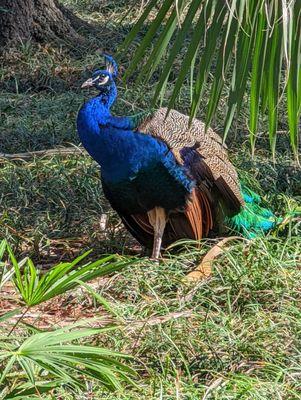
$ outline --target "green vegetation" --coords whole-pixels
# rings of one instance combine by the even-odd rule
[[[231,242],[226,251],[214,261],[212,278],[189,285],[184,279],[216,241],[208,240],[197,250],[192,243],[186,243],[182,252],[168,251],[159,267],[144,257],[130,258],[142,250],[126,232],[104,198],[99,180],[99,167],[84,154],[35,158],[29,161],[9,161],[1,158],[0,173],[0,237],[7,239],[17,260],[32,259],[32,268],[26,260],[21,263],[20,278],[15,275],[12,298],[0,294],[1,308],[6,300],[11,303],[11,310],[37,303],[29,295],[32,281],[37,289],[41,280],[62,262],[71,262],[88,250],[94,249],[79,265],[103,259],[106,254],[118,254],[123,257],[111,256],[114,263],[131,263],[128,267],[84,286],[84,275],[77,276],[77,287],[44,303],[31,307],[31,318],[19,323],[11,335],[6,337],[16,316],[0,321],[0,347],[6,346],[7,361],[14,352],[28,347],[32,336],[35,352],[40,343],[54,338],[63,346],[79,346],[81,360],[70,359],[60,372],[72,373],[75,361],[81,372],[71,374],[76,379],[85,374],[80,393],[72,386],[55,387],[47,394],[36,384],[41,395],[34,391],[27,398],[62,399],[66,400],[88,398],[113,400],[164,399],[198,399],[292,400],[301,399],[300,369],[301,327],[301,218],[293,215],[301,207],[301,175],[290,149],[286,123],[280,126],[274,164],[269,154],[269,139],[264,135],[258,135],[256,157],[250,159],[247,123],[249,116],[248,106],[243,104],[229,132],[227,142],[232,160],[251,187],[257,190],[278,215],[287,216],[280,227],[266,237],[244,242]],[[79,90],[81,83],[100,61],[96,50],[101,48],[113,53],[123,41],[138,13],[136,2],[121,0],[117,1],[67,0],[67,4],[83,18],[102,26],[99,36],[90,36],[84,48],[53,47],[49,45],[37,47],[26,44],[7,54],[0,68],[0,129],[1,153],[16,153],[79,144],[75,128],[76,113],[85,98],[93,95]],[[137,371],[137,376],[132,378],[138,387],[127,381],[112,394],[94,377],[88,379],[90,359],[84,348],[93,347],[96,360],[98,349],[108,349],[116,363],[120,353],[134,357],[122,362]],[[135,87],[133,82],[118,81],[119,99],[115,107],[116,114],[128,114],[149,107],[158,78],[154,75],[152,80]],[[51,319],[47,328],[39,326],[41,314],[58,313],[58,309],[69,310],[78,309],[76,316],[83,324],[70,329],[69,323],[62,328]],[[222,132],[230,82],[226,81],[212,126]],[[8,377],[16,385],[18,378],[32,386],[31,369],[15,363]],[[185,81],[175,107],[185,113],[190,112],[190,83]],[[0,264],[0,291],[12,281],[12,263]],[[118,330],[90,329],[91,317],[109,319],[106,323],[118,325]],[[198,116],[205,120],[210,86],[206,84]],[[171,95],[179,64],[177,64],[166,88]],[[45,366],[36,365],[44,385],[49,372]],[[280,117],[286,114],[285,104],[280,103],[278,112]],[[102,229],[101,215],[107,215],[107,228]],[[263,130],[266,120],[259,117],[259,131]],[[126,68],[131,57],[131,53],[122,60]],[[40,299],[48,292],[41,284]],[[79,332],[75,343],[68,334]],[[50,349],[50,353],[58,360],[56,350]],[[28,272],[22,267],[27,263]]]
[[[254,154],[258,128],[259,113],[268,115],[268,127],[270,146],[274,157],[275,153],[278,121],[278,111],[280,99],[286,94],[287,116],[291,146],[297,160],[299,139],[298,131],[301,107],[301,6],[299,1],[281,1],[275,0],[245,1],[231,0],[225,3],[213,0],[201,0],[183,1],[163,0],[157,13],[153,11],[159,2],[154,0],[149,2],[143,13],[135,24],[125,41],[125,53],[137,39],[137,35],[148,18],[154,14],[151,24],[136,50],[126,74],[128,76],[135,75],[138,83],[151,78],[158,65],[163,64],[154,98],[164,97],[167,83],[176,63],[180,64],[175,84],[169,102],[169,107],[173,108],[187,75],[191,74],[191,117],[195,117],[203,97],[204,87],[211,72],[213,78],[207,103],[206,124],[211,123],[222,95],[222,90],[226,80],[231,81],[224,123],[224,138],[226,138],[236,113],[240,113],[244,95],[247,91],[249,106],[249,135],[252,153]],[[147,62],[142,66],[141,61],[147,53]],[[250,80],[250,87],[246,86]],[[168,55],[165,61],[166,51]]]
[[[8,280],[12,280],[21,307],[12,308],[0,316],[0,320],[2,324],[0,343],[0,393],[2,399],[33,398],[40,398],[42,393],[47,393],[63,386],[78,392],[85,389],[85,382],[83,378],[96,380],[110,391],[120,389],[122,381],[132,384],[133,370],[117,359],[128,358],[124,355],[98,346],[76,343],[78,340],[112,331],[115,327],[99,328],[88,328],[83,321],[59,329],[41,330],[32,325],[24,324],[24,319],[29,311],[36,305],[46,302],[75,288],[79,285],[83,285],[91,294],[95,292],[83,282],[120,270],[134,261],[130,259],[116,261],[114,255],[101,258],[95,262],[88,262],[83,265],[79,264],[88,256],[87,252],[71,262],[62,262],[52,267],[41,276],[41,269],[37,269],[30,257],[18,262],[6,241],[2,240],[0,244],[0,295]],[[95,293],[95,298],[107,308],[111,309],[106,301],[99,295]],[[9,259],[12,267],[6,266]],[[6,296],[3,292],[3,303]],[[8,260],[4,258],[7,253]],[[10,321],[14,317],[16,321]]]

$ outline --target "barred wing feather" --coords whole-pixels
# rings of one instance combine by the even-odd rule
[[[226,146],[224,146],[219,135],[210,128],[205,129],[205,124],[194,118],[189,127],[189,117],[175,110],[171,110],[167,114],[167,108],[161,108],[139,126],[139,131],[153,136],[159,138],[165,142],[175,155],[179,163],[184,164],[200,186],[205,180],[208,185],[214,185],[217,189],[230,210],[234,213],[238,212],[240,207],[244,205],[244,201],[242,197],[237,172],[228,157]]]

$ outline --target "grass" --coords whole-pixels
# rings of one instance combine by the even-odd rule
[[[139,371],[138,389],[130,386],[113,394],[107,393],[92,381],[81,397],[118,400],[155,399],[277,399],[290,400],[301,399],[300,368],[301,322],[301,223],[296,219],[280,229],[252,242],[234,244],[215,261],[212,278],[193,285],[186,284],[184,278],[212,245],[208,240],[198,251],[190,244],[179,254],[167,253],[159,267],[143,257],[137,264],[116,274],[96,289],[126,323],[123,328],[100,336],[94,342],[118,352],[128,353],[135,357],[134,367]],[[98,166],[84,154],[62,158],[57,156],[24,162],[1,162],[0,238],[6,238],[20,257],[31,256],[37,265],[71,259],[93,247],[93,255],[97,257],[105,253],[131,254],[139,248],[124,230],[102,194]],[[98,38],[92,36],[86,49],[75,52],[63,47],[56,50],[49,45],[39,48],[25,44],[17,51],[12,51],[0,67],[0,94],[1,152],[13,153],[79,144],[75,128],[75,119],[78,108],[91,93],[79,91],[79,85],[100,59],[95,50],[100,47],[113,52],[124,37],[136,15],[134,10],[126,14],[132,2],[124,0],[100,2],[89,0],[68,1],[69,5],[81,16],[104,27]],[[301,204],[301,171],[295,167],[286,133],[280,134],[275,165],[271,160],[266,140],[259,137],[256,158],[251,161],[246,134],[247,111],[244,106],[228,140],[230,155],[241,174],[279,215],[285,215]],[[146,108],[153,95],[153,84],[136,86],[119,81],[119,101],[115,108],[116,113],[123,114]],[[189,88],[185,87],[177,104],[179,110],[187,112],[189,108]],[[63,388],[54,398],[70,399],[81,398]],[[182,311],[187,312],[183,317],[169,319],[161,324],[156,319]],[[223,116],[222,104],[213,125],[219,130]],[[101,214],[108,215],[108,229],[104,232],[100,226]],[[204,117],[206,110],[203,103],[198,116]],[[144,322],[137,328],[132,328],[137,321]]]

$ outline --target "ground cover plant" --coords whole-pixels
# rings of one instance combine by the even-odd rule
[[[103,316],[116,323],[120,328],[83,339],[77,345],[91,345],[134,356],[127,363],[139,373],[134,379],[137,386],[129,383],[111,394],[97,380],[87,378],[81,394],[66,386],[41,394],[39,398],[152,399],[301,399],[300,370],[301,326],[301,222],[297,215],[301,202],[301,173],[290,150],[286,123],[280,124],[274,164],[270,156],[268,139],[262,134],[258,134],[255,158],[250,157],[247,131],[248,109],[243,106],[228,136],[227,142],[231,157],[239,172],[276,212],[285,218],[281,225],[267,236],[250,241],[230,241],[224,252],[214,261],[212,277],[190,284],[184,278],[217,241],[205,241],[199,249],[187,241],[181,251],[169,250],[159,267],[142,256],[121,271],[87,284],[95,295],[104,300],[101,307],[96,307],[97,299],[83,287],[52,299],[37,312],[33,311],[24,322],[40,329],[58,328],[60,321],[71,322],[63,312],[77,310],[76,318],[88,320]],[[124,0],[116,1],[66,0],[65,4],[86,21],[102,26],[98,34],[87,36],[85,47],[72,48],[65,46],[24,44],[4,55],[0,71],[0,124],[1,153],[16,154],[60,147],[74,147],[74,154],[54,154],[15,159],[1,158],[0,202],[0,237],[7,239],[17,260],[30,256],[35,266],[44,270],[63,261],[70,261],[92,248],[88,261],[102,258],[104,254],[137,255],[141,250],[134,240],[124,231],[118,218],[111,210],[102,193],[97,165],[78,148],[79,142],[75,128],[76,113],[84,100],[92,94],[80,92],[79,86],[99,62],[99,51],[115,52],[139,14],[136,2]],[[157,77],[153,76],[152,81],[135,86],[132,81],[118,81],[119,99],[114,110],[121,115],[145,109],[151,102]],[[188,114],[190,105],[190,86],[186,81],[176,102],[176,108]],[[212,126],[218,131],[222,130],[226,95],[225,89]],[[198,116],[205,119],[209,91],[206,85]],[[259,132],[264,131],[265,116],[259,118]],[[0,337],[7,335],[7,329],[1,320]],[[126,69],[131,57],[130,53],[121,62]],[[166,87],[171,93],[174,75]],[[40,318],[46,314],[50,324]],[[5,279],[13,279],[6,270]]]
[[[41,398],[41,394],[52,392],[57,388],[64,386],[75,393],[85,390],[85,378],[94,379],[109,390],[115,390],[121,388],[121,381],[132,383],[133,370],[120,361],[128,356],[101,347],[84,344],[77,341],[117,329],[107,323],[107,327],[86,326],[84,321],[77,322],[55,329],[53,323],[49,330],[50,320],[47,321],[48,327],[41,330],[37,325],[28,324],[26,319],[35,306],[48,302],[54,303],[53,299],[80,285],[84,286],[105,308],[111,310],[107,303],[100,295],[95,293],[85,282],[118,270],[135,260],[116,260],[114,256],[108,256],[93,262],[87,262],[81,266],[82,261],[86,259],[89,253],[85,253],[70,262],[62,262],[50,268],[44,273],[34,265],[31,259],[27,257],[18,263],[11,248],[6,241],[2,240],[0,244],[0,263],[1,273],[0,277],[1,303],[1,313],[0,320],[2,324],[0,344],[0,391],[2,399],[33,398]],[[14,290],[10,287],[9,282],[13,285]],[[46,310],[39,309],[40,313]],[[103,320],[100,325],[104,325]]]

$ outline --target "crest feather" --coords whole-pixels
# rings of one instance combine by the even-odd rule
[[[118,74],[118,65],[114,59],[113,58],[113,57],[106,54],[103,55],[105,60],[106,70],[111,73],[114,78],[116,78]]]

